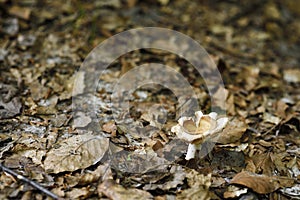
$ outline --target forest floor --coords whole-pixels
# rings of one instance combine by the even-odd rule
[[[0,0],[0,199],[154,199],[158,200],[189,199],[300,199],[300,1],[288,0],[249,0],[239,1],[201,0],[197,1],[179,0],[145,0],[61,1],[40,1],[32,0],[20,1]],[[116,58],[102,73],[92,68],[82,69],[90,52],[102,42],[118,33],[135,28],[160,27],[178,31],[198,42],[208,53],[221,75],[222,81],[210,83],[209,72],[204,76],[198,72],[189,59],[168,51],[147,48],[131,50]],[[215,143],[205,138],[200,153],[192,160],[185,160],[188,144],[171,131],[180,116],[193,117],[196,105],[205,114],[215,111],[222,117],[226,117],[228,122]],[[131,71],[146,63],[157,63],[170,66],[179,78],[171,79],[159,71]],[[116,85],[123,90],[118,91],[126,100],[129,111],[124,118],[126,123],[118,123],[118,113],[122,107],[112,106],[116,97],[114,91]],[[196,96],[184,99],[160,83],[166,80],[180,88],[186,81]],[[148,77],[156,79],[152,84],[141,85],[137,80]],[[87,74],[95,74],[98,82],[94,88]],[[171,48],[173,41],[171,37],[161,42]],[[185,128],[194,130],[194,124],[188,124]],[[200,58],[193,57],[198,62],[206,62]],[[129,44],[134,42],[135,38],[129,38]],[[177,92],[186,92],[184,87]],[[139,44],[144,45],[146,41],[141,40]],[[112,51],[105,48],[103,53]],[[114,46],[116,51],[120,46]]]

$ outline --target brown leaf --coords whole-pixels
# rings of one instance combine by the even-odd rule
[[[245,186],[260,194],[267,194],[273,192],[278,189],[282,187],[287,187],[293,185],[294,181],[290,179],[286,179],[279,177],[262,175],[249,172],[245,171],[239,173],[231,180],[230,184],[237,184]]]
[[[11,100],[12,101],[6,102],[2,101],[1,97],[0,100],[0,119],[9,118],[14,116],[20,113],[21,111],[22,105],[19,98],[17,97],[16,97]]]
[[[78,169],[82,169],[90,166],[96,163],[101,160],[108,148],[109,143],[107,138],[104,138],[99,136],[95,136],[91,134],[87,134],[85,135],[78,135],[64,140],[57,144],[58,148],[54,148],[50,150],[47,154],[44,162],[44,166],[45,170],[51,173],[57,173],[67,171],[73,171]]]
[[[37,102],[39,100],[45,98],[47,98],[48,95],[50,90],[48,87],[46,87],[41,83],[37,80],[36,80],[31,83],[30,83],[29,87],[32,99]]]
[[[10,8],[8,12],[10,13],[8,14],[14,15],[20,18],[27,20],[30,18],[31,10],[28,8],[21,7],[17,6],[14,6]]]
[[[103,165],[99,165],[95,171],[90,172],[88,171],[80,177],[78,185],[87,185],[93,182],[99,181],[99,179],[104,180],[112,179],[112,172],[110,168],[109,164],[105,164]]]
[[[269,153],[258,154],[253,156],[253,162],[256,168],[256,173],[259,172],[263,174],[271,176],[273,174],[274,170],[275,167],[273,162],[272,161],[271,157],[271,153],[267,152]]]
[[[66,194],[67,197],[74,199],[86,199],[89,195],[91,192],[89,188],[85,187],[81,188],[72,188],[70,192],[69,190]]]
[[[243,80],[243,84],[246,90],[249,91],[253,90],[258,83],[258,78],[260,70],[259,68],[252,66],[248,66],[244,68],[243,69],[240,75]]]
[[[243,194],[247,193],[247,190],[249,189],[245,188],[241,189],[241,188],[231,185],[227,188],[227,191],[223,194],[224,198],[236,198],[242,195]]]
[[[238,118],[234,118],[230,120],[224,129],[220,134],[217,142],[222,144],[226,144],[233,143],[239,140],[247,129],[248,125],[242,120],[236,119]]]
[[[280,100],[276,102],[276,112],[277,116],[279,116],[281,118],[285,118],[286,116],[286,111],[288,108],[289,107],[284,101]]]
[[[199,200],[203,200],[210,199],[209,196],[209,188],[211,184],[211,174],[209,174],[206,176],[202,174],[200,174],[194,170],[192,170],[185,176],[187,176],[188,186],[189,184],[190,188],[182,191],[177,197],[176,199],[180,199]]]
[[[160,149],[164,147],[164,146],[161,142],[160,140],[156,140],[155,142],[154,140],[154,146],[153,144],[152,148],[154,151],[158,151]]]
[[[109,133],[111,133],[113,138],[114,137],[116,136],[117,127],[114,121],[112,121],[105,123],[102,127],[103,131]]]
[[[299,83],[300,81],[300,70],[298,69],[287,69],[283,71],[284,76],[283,77],[286,82],[293,83]]]
[[[73,127],[76,128],[80,128],[85,127],[92,122],[92,120],[90,116],[86,115],[86,113],[82,112],[77,112],[75,117]]]
[[[145,191],[133,188],[124,188],[123,186],[119,185],[118,185],[112,180],[106,180],[98,186],[98,193],[100,197],[102,193],[103,194],[109,198],[115,200],[135,200],[146,199],[144,200],[150,199],[148,200],[153,199],[152,195],[149,193]]]
[[[279,124],[281,120],[280,118],[273,115],[269,113],[265,112],[263,115],[263,119],[265,123],[266,122],[277,125],[278,124]]]
[[[214,105],[218,106],[222,109],[225,110],[227,109],[226,106],[230,106],[232,105],[227,105],[225,102],[227,99],[229,95],[229,91],[227,89],[220,87],[213,95],[214,101]]]
[[[167,175],[167,173],[163,173],[164,177],[163,175],[160,179],[156,180],[158,181],[154,180],[149,181],[150,183],[145,185],[143,188],[143,190],[156,190],[158,189],[166,191],[170,190],[171,188],[175,188],[179,186],[177,185],[182,185],[184,184],[184,180],[186,176],[186,174],[182,167],[180,166],[173,166],[170,170],[171,176],[169,176],[168,181],[161,183],[161,181],[163,178],[167,178],[164,176]]]

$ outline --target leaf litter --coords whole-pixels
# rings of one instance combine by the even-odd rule
[[[162,1],[148,2],[131,0],[123,1],[84,2],[80,1],[39,3],[35,1],[18,2],[0,1],[0,64],[0,163],[22,176],[26,185],[7,171],[0,173],[0,199],[43,199],[48,190],[62,198],[81,199],[219,199],[227,198],[247,199],[280,199],[299,198],[299,143],[300,120],[299,67],[299,1],[271,1],[219,2]],[[225,93],[226,104],[219,110],[227,110],[228,124],[220,134],[217,142],[211,153],[200,159],[184,160],[188,144],[179,140],[170,128],[177,124],[178,109],[186,110],[198,104],[203,113],[211,113],[210,107],[217,102],[210,102],[204,82],[190,64],[183,59],[171,53],[148,49],[130,52],[115,61],[99,81],[99,87],[94,94],[97,119],[84,112],[83,108],[89,104],[80,96],[89,85],[85,84],[85,73],[75,73],[90,50],[110,36],[130,28],[146,26],[163,26],[185,33],[201,43],[218,65],[226,89],[215,88],[216,101],[220,101]],[[178,99],[169,90],[157,85],[146,86],[138,89],[130,97],[130,114],[138,130],[127,130],[115,123],[112,114],[119,110],[111,110],[109,98],[114,82],[134,67],[153,60],[171,66],[187,79],[200,99]],[[72,99],[75,95],[79,100],[79,110],[71,110]],[[83,83],[74,91],[72,85],[76,76]],[[44,187],[29,186],[31,181]],[[99,125],[101,132],[94,131],[94,127]],[[186,117],[191,117],[195,113],[185,113]],[[203,144],[202,151],[210,145]]]

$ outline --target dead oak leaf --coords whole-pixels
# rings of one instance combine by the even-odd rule
[[[88,167],[96,163],[101,160],[108,148],[109,143],[108,139],[100,136],[95,136],[91,134],[87,134],[85,135],[79,135],[66,139],[58,144],[57,143],[58,148],[54,148],[50,150],[47,154],[44,162],[44,166],[45,170],[51,173],[57,173],[67,171],[73,171],[79,169],[83,169]]]
[[[234,176],[235,177],[231,180],[230,184],[236,184],[245,186],[260,194],[267,194],[276,191],[277,189],[292,186],[294,182],[294,180],[286,178],[275,176],[267,176],[245,171],[243,171]]]

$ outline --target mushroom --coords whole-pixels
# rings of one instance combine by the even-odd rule
[[[217,118],[218,114],[214,112],[209,113],[208,115],[204,115],[201,111],[196,111],[194,117],[181,117],[178,121],[178,125],[171,127],[171,132],[176,133],[177,137],[189,143],[187,153],[185,159],[189,160],[195,157],[196,151],[201,149],[201,145],[208,139],[212,139],[216,137],[222,130],[226,125],[228,121],[228,117]]]

